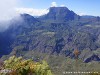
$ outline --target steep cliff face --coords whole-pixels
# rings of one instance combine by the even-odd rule
[[[79,18],[79,16],[72,11],[70,10],[66,7],[50,7],[49,9],[49,13],[43,16],[42,15],[40,19],[43,20],[53,21],[58,22],[64,22],[74,20],[78,20]]]

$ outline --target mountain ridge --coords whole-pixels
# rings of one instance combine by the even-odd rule
[[[27,14],[22,14],[21,17],[23,18],[23,22],[16,23],[16,22],[11,25],[5,32],[8,36],[9,34],[10,40],[12,37],[15,38],[10,41],[12,41],[10,45],[8,45],[12,50],[8,53],[12,54],[16,54],[18,56],[22,55],[23,56],[25,55],[23,54],[26,50],[26,52],[33,50],[31,51],[36,51],[42,53],[55,54],[60,55],[60,54],[65,56],[69,56],[72,58],[74,58],[75,57],[73,53],[74,49],[76,48],[81,52],[80,57],[81,55],[80,59],[81,59],[86,60],[87,58],[91,58],[88,61],[92,61],[95,58],[94,57],[92,56],[90,57],[87,57],[83,59],[83,57],[86,53],[85,48],[87,51],[88,49],[90,53],[95,53],[92,51],[96,50],[95,51],[100,48],[100,42],[99,44],[100,39],[99,37],[100,29],[99,31],[100,22],[98,19],[98,17],[92,17],[83,18],[83,17],[76,14],[72,11],[65,7],[51,7],[49,13],[40,17],[36,18]],[[4,40],[4,38],[0,38],[0,40]],[[95,57],[99,57],[96,54],[93,55],[96,55]],[[100,61],[100,59],[96,61]],[[5,49],[4,53],[6,51]],[[85,53],[82,52],[85,51]],[[89,54],[85,55],[88,56],[88,55]],[[4,34],[3,32],[2,34]],[[2,44],[1,42],[0,44]],[[1,55],[3,55],[2,53]],[[93,59],[92,58],[91,57],[92,57],[93,57]]]

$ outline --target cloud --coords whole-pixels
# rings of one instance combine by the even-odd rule
[[[11,21],[10,20],[14,18],[15,16],[17,21],[18,20],[20,19],[20,15],[17,13],[16,12],[15,8],[17,8],[18,4],[18,0],[0,0],[0,32],[8,28],[11,24],[10,25]]]
[[[4,21],[9,20],[16,16],[18,16],[18,15],[15,10],[15,9],[17,6],[17,1],[19,0],[1,0],[0,3],[0,21]]]
[[[86,13],[80,12],[76,13],[81,16],[86,15]]]
[[[52,2],[51,5],[51,7],[57,7],[57,3],[56,2]]]
[[[46,9],[39,9],[27,8],[16,8],[16,11],[21,14],[25,13],[29,14],[33,16],[40,16],[48,13],[50,11]]]
[[[62,7],[67,7],[64,5],[59,5]]]

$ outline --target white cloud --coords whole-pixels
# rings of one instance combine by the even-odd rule
[[[12,22],[10,20],[14,18],[15,16],[17,21],[18,20],[20,19],[21,21],[20,15],[17,13],[16,12],[15,7],[16,9],[18,5],[18,1],[20,0],[0,0],[0,32],[3,31],[9,27],[9,25],[12,25],[10,23]]]
[[[56,2],[52,2],[51,5],[51,7],[57,7],[57,3]]]
[[[59,5],[62,7],[67,7],[64,5]]]
[[[81,16],[86,15],[86,13],[80,12],[76,13]]]
[[[9,20],[16,16],[18,16],[18,15],[15,10],[15,9],[17,6],[17,1],[19,0],[1,0],[0,3],[0,21],[4,21]]]
[[[50,11],[46,9],[39,9],[27,8],[16,8],[16,11],[21,14],[25,13],[29,14],[33,16],[40,16],[48,13]]]

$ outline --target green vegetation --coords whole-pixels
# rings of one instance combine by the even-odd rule
[[[50,55],[47,53],[40,53],[36,51],[25,51],[22,55],[24,59],[25,62],[26,61],[32,61],[32,63],[35,63],[33,64],[37,63],[42,64],[41,62],[42,60],[46,60],[47,62],[48,63],[44,62],[44,63],[48,64],[50,68],[49,70],[51,70],[54,75],[63,75],[63,72],[71,72],[69,71],[73,72],[77,72],[77,68],[79,72],[100,72],[100,68],[99,65],[100,67],[100,62],[97,62],[93,61],[88,63],[84,63],[81,59],[78,59],[77,62],[78,65],[76,65],[76,60],[74,59],[69,58],[71,57],[66,57],[62,55],[57,55],[53,54],[55,55]],[[9,57],[10,56],[3,56],[2,59],[5,59]],[[39,62],[33,62],[32,60],[37,61]],[[31,60],[25,60],[26,59],[33,59]],[[67,74],[70,75],[74,75],[72,74]],[[86,74],[82,74],[80,75],[84,75]],[[88,74],[86,75],[90,75],[92,74]]]
[[[54,75],[63,75],[63,72],[71,72],[69,71],[73,72],[77,72],[77,68],[79,72],[100,72],[100,68],[99,65],[100,67],[100,62],[92,61],[88,63],[84,63],[81,59],[78,59],[77,62],[78,65],[76,65],[76,60],[74,59],[69,58],[71,57],[66,57],[62,55],[55,55],[57,54],[50,55],[47,53],[40,53],[36,51],[25,51],[27,52],[23,53],[22,57],[23,55],[23,58],[27,59],[31,59],[30,58],[34,60],[35,61],[37,61],[46,60],[51,70]],[[3,59],[4,59],[7,57],[5,56]],[[70,75],[74,75],[72,74],[67,74]],[[82,74],[80,75],[84,75],[86,74]]]
[[[100,75],[100,73],[89,73],[91,74],[87,74],[90,75]]]
[[[23,57],[18,57],[18,58],[14,56],[11,57],[7,60],[4,61],[4,65],[2,70],[0,72],[1,72],[0,75],[53,75],[51,72],[51,71],[47,63],[46,62],[46,61],[37,62],[30,60],[32,59],[26,59],[28,60],[21,58]],[[5,69],[5,73],[4,71]]]

